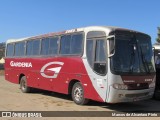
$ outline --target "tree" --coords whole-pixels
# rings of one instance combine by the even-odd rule
[[[3,56],[4,58],[5,52],[5,43],[0,43],[0,60]]]
[[[158,33],[157,36],[158,34],[157,42],[160,43],[160,27],[158,27]]]

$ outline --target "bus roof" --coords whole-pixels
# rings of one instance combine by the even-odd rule
[[[61,35],[69,33],[73,33],[85,31],[100,30],[106,30],[111,31],[120,30],[134,32],[144,34],[146,33],[144,33],[132,30],[119,27],[109,26],[88,26],[90,27],[85,27],[73,29],[68,30],[59,32],[53,32],[45,34],[39,35],[28,37],[17,39],[11,39],[7,40],[6,44],[7,43],[10,43],[22,41],[32,39],[40,39],[45,37],[49,37],[57,35]]]

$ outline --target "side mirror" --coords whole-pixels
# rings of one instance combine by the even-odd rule
[[[109,48],[108,51],[109,49],[108,53],[108,57],[112,57],[115,53],[115,35],[110,35],[112,36],[108,36],[107,39],[109,42]]]
[[[155,62],[155,47],[152,47],[152,51],[154,59]]]

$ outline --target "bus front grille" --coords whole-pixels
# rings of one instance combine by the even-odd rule
[[[148,89],[149,88],[149,84],[147,83],[139,83],[135,84],[128,84],[127,87],[128,85],[128,90],[135,90]]]
[[[145,92],[147,93],[143,93],[133,94],[126,94],[125,96],[129,98],[141,97],[149,95],[149,92]]]

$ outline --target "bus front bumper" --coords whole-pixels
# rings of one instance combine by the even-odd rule
[[[111,86],[110,87],[109,93],[106,100],[107,103],[114,103],[127,102],[131,102],[135,101],[146,100],[152,98],[154,93],[155,88],[146,89],[142,90],[122,90],[116,89]]]

